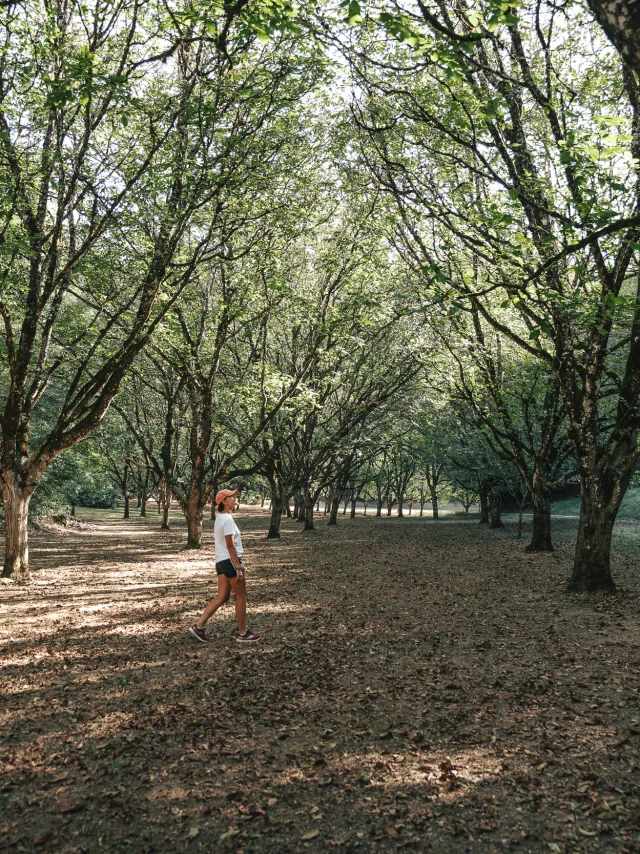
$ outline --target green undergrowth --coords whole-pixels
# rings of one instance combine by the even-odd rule
[[[618,516],[619,519],[627,519],[640,520],[640,488],[636,487],[628,490],[622,503]],[[551,511],[553,515],[564,515],[575,516],[579,515],[580,509],[580,496],[551,503]]]

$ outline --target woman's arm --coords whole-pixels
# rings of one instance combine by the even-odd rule
[[[238,573],[239,577],[243,577],[243,570],[241,569],[241,565],[239,557],[238,557],[234,542],[234,538],[232,534],[225,534],[225,542],[231,558],[232,562]]]

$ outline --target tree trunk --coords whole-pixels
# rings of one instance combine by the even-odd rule
[[[72,503],[71,506],[71,517],[75,517],[76,515],[76,507],[75,503]]]
[[[3,488],[3,495],[5,518],[5,553],[2,577],[11,578],[17,581],[26,581],[29,576],[28,533],[28,512],[30,495],[25,495],[22,489],[9,487]]]
[[[412,513],[413,499],[409,499],[408,504],[408,508],[409,514],[411,517]]]
[[[147,517],[147,500],[148,502],[147,486],[145,485],[142,492],[140,508],[140,517]]]
[[[380,499],[376,501],[376,517],[382,517],[382,513],[383,505],[384,503],[382,499]]]
[[[293,518],[295,521],[302,522],[304,521],[303,503],[301,492],[297,489],[294,493],[294,505]]]
[[[353,519],[356,517],[356,513],[357,495],[354,491],[353,493],[352,491],[351,500],[350,518]]]
[[[123,519],[130,519],[130,498],[128,493],[125,493],[124,500],[124,512]]]
[[[314,530],[314,512],[315,498],[308,487],[306,485],[303,489],[303,503],[304,525],[304,531]]]
[[[346,516],[347,507],[349,502],[349,497],[347,493],[345,491],[344,497],[344,501],[343,505],[342,516]]]
[[[610,564],[611,537],[620,502],[608,501],[599,475],[587,480],[583,477],[581,487],[581,503],[578,535],[575,553],[573,573],[567,589],[571,592],[588,592],[599,591],[615,592],[616,588],[611,575]],[[621,496],[625,494],[622,489]]]
[[[389,518],[392,514],[392,509],[393,503],[391,500],[387,500],[387,515]]]
[[[402,517],[404,516],[403,509],[404,497],[401,493],[398,497],[398,517]]]
[[[432,513],[432,517],[435,521],[439,518],[439,514],[438,499],[437,493],[434,489],[431,493]]]
[[[169,521],[169,517],[171,498],[171,492],[164,477],[159,486],[159,500],[162,510],[162,515],[161,530],[170,530]]]
[[[186,516],[187,524],[187,537],[186,550],[198,549],[202,549],[203,513],[205,504],[203,500],[201,489],[196,485],[191,490],[188,500]]]
[[[530,543],[526,548],[526,552],[550,552],[554,551],[551,536],[551,524],[550,501],[548,496],[541,490],[532,492],[533,510],[533,528],[532,539]]]
[[[216,517],[216,513],[217,507],[215,501],[215,497],[218,491],[218,484],[217,479],[214,479],[212,487],[212,497],[210,519],[215,522]]]
[[[270,489],[271,503],[271,508],[270,523],[267,535],[267,539],[276,539],[280,538],[281,522],[284,508],[283,505],[286,500],[277,489],[272,485]]]
[[[479,489],[479,505],[480,517],[479,524],[489,524],[489,488],[486,481],[480,484]]]
[[[333,491],[332,498],[331,507],[328,525],[337,525],[337,517],[338,515],[341,497],[341,490],[337,488]]]
[[[501,496],[497,494],[493,494],[491,502],[491,513],[490,528],[495,529],[504,528],[501,518]]]
[[[424,502],[420,501],[420,507],[419,516],[422,517],[424,512],[424,507],[426,502]]]
[[[138,492],[137,495],[136,504],[137,508],[141,508],[142,504],[142,496],[140,492]]]
[[[261,487],[261,508],[263,508],[265,503],[265,489],[263,484]]]

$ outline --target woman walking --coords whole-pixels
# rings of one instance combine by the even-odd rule
[[[258,642],[262,636],[248,629],[246,623],[246,587],[245,572],[242,562],[243,549],[240,532],[232,515],[237,506],[236,498],[238,490],[222,489],[215,495],[215,502],[218,510],[214,527],[215,555],[218,584],[217,597],[209,603],[199,619],[189,630],[190,634],[203,643],[210,640],[204,630],[206,622],[229,598],[231,591],[234,591],[237,626],[235,640],[242,643]]]

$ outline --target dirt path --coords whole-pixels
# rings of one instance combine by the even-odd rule
[[[307,534],[288,521],[281,541],[265,541],[266,515],[240,512],[250,571],[251,626],[266,635],[263,644],[247,649],[232,643],[233,611],[229,606],[210,624],[215,642],[200,646],[184,633],[212,592],[211,551],[181,552],[185,528],[160,533],[156,519],[97,519],[87,529],[33,538],[34,581],[27,587],[0,587],[0,653],[3,665],[0,723],[0,851],[197,852],[391,851],[403,846],[433,852],[640,852],[640,691],[640,604],[636,546],[617,555],[613,572],[626,591],[615,597],[571,597],[561,592],[569,573],[571,548],[564,544],[551,556],[527,556],[511,532],[490,532],[460,521],[360,519]]]

